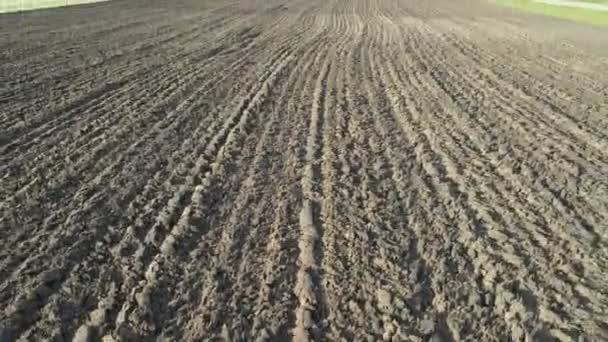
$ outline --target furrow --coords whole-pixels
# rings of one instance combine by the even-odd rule
[[[555,129],[556,124],[564,128],[560,133],[566,136],[571,140],[578,140],[583,146],[590,145],[596,148],[600,154],[608,149],[604,143],[607,137],[605,133],[597,130],[592,126],[584,126],[580,119],[574,118],[564,109],[560,99],[566,98],[568,103],[581,101],[563,93],[559,88],[548,87],[539,80],[524,72],[518,71],[512,68],[507,70],[500,64],[488,60],[486,54],[478,52],[463,40],[458,38],[453,34],[441,34],[440,36],[459,50],[463,55],[471,59],[479,66],[487,66],[479,73],[502,89],[508,89],[513,96],[526,101],[533,109],[529,113],[542,113],[542,116],[535,115],[537,119],[545,124],[545,129],[551,127]],[[517,74],[517,78],[513,78],[513,73]],[[524,87],[520,82],[526,82]]]
[[[49,119],[38,122],[28,117],[27,122],[33,122],[33,125],[21,127],[14,134],[19,133],[27,128],[29,132],[24,136],[18,136],[21,140],[14,141],[14,143],[4,147],[4,152],[10,151],[11,146],[16,145],[26,140],[29,143],[18,146],[22,149],[30,146],[35,142],[49,137],[51,133],[56,134],[56,123],[62,121],[68,124],[72,123],[77,119],[81,117],[81,112],[86,109],[91,110],[97,107],[82,108],[82,104],[86,103],[92,94],[85,94],[83,99],[79,99],[55,110],[51,111],[49,115],[44,115]],[[128,60],[125,64],[120,64],[114,69],[107,70],[103,69],[97,70],[92,75],[96,77],[84,81],[75,87],[85,87],[95,79],[102,76],[97,73],[103,74],[108,73],[122,75],[124,79],[134,78],[139,78],[139,73],[152,70],[156,70],[160,63],[166,62],[164,57],[159,57],[158,52],[147,56],[140,56],[145,63],[139,63],[145,66],[140,70],[135,72],[131,71],[133,69],[132,62]],[[217,54],[217,48],[199,47],[191,52],[192,53],[177,57],[185,62],[180,67],[188,67],[188,65],[196,65],[199,61],[193,57],[198,53],[207,58],[211,57],[211,61]],[[166,75],[162,73],[155,73],[153,77],[167,77],[174,82],[177,78],[178,74],[175,73]],[[228,32],[224,32],[217,41],[225,40],[229,36]],[[142,78],[138,84],[146,84],[147,79]],[[99,113],[93,112],[95,115],[87,117],[87,119],[98,117]],[[172,67],[165,67],[165,72],[173,71]],[[217,42],[214,46],[219,47],[221,52],[221,45]],[[159,81],[151,81],[150,84],[159,84]],[[97,93],[104,95],[104,92],[93,92],[93,95]],[[155,94],[153,90],[146,95]],[[168,61],[173,56],[167,56]],[[107,101],[103,102],[112,104],[113,102]],[[31,136],[37,132],[38,136]],[[172,86],[165,89],[171,90]],[[146,63],[152,64],[146,67]],[[110,64],[111,68],[115,64]],[[168,96],[164,93],[163,97]],[[74,83],[70,81],[70,85]],[[50,129],[46,127],[50,125]]]
[[[207,149],[211,148],[211,149],[215,148],[212,146],[207,148]],[[150,235],[149,233],[147,237],[148,237],[149,239]],[[220,143],[218,142],[216,141],[216,143]],[[209,129],[208,131],[210,131]],[[212,138],[212,140],[213,140],[213,139]],[[179,178],[178,177],[178,179],[179,179]],[[153,226],[153,228],[154,228],[154,227]]]
[[[470,146],[478,140],[469,137],[483,137],[494,129],[475,116],[470,116],[477,118],[475,123],[462,125],[457,120],[452,124],[465,130],[464,135],[451,141],[454,132],[445,132],[448,136],[442,140],[446,141],[446,146],[457,146],[468,145],[468,150],[479,154],[466,163],[477,168],[477,172],[470,173],[468,168],[461,164],[454,167],[463,172],[465,177],[474,181],[472,187],[482,189],[478,206],[483,207],[484,200],[491,199],[495,206],[482,209],[488,223],[492,221],[488,214],[499,220],[488,232],[490,239],[494,241],[493,250],[502,252],[496,254],[508,259],[502,260],[513,265],[524,263],[536,265],[531,269],[539,269],[552,265],[550,269],[543,272],[543,277],[537,277],[531,272],[532,279],[526,284],[535,291],[540,291],[538,295],[543,302],[554,296],[551,292],[558,293],[564,291],[564,286],[570,286],[569,291],[576,293],[580,300],[578,304],[568,303],[583,306],[591,292],[598,291],[591,296],[601,301],[603,291],[590,281],[599,272],[593,270],[595,265],[604,258],[597,254],[598,260],[590,261],[589,256],[576,252],[589,248],[589,244],[594,245],[597,238],[587,235],[583,227],[573,236],[565,236],[557,241],[551,242],[565,247],[570,251],[562,256],[546,251],[549,241],[561,237],[564,231],[550,229],[551,216],[561,218],[569,213],[563,213],[563,208],[553,214],[541,216],[542,211],[524,203],[512,200],[520,197],[517,192],[524,195],[527,202],[539,206],[547,200],[536,195],[547,192],[541,188],[532,193],[528,189],[537,187],[537,182],[525,182],[527,177],[508,172],[506,166],[512,163],[503,157],[500,166],[496,162],[497,158],[488,153],[482,154],[484,147],[477,144]],[[568,278],[564,277],[563,269],[578,269],[583,263],[590,266],[584,271],[591,279],[585,280],[578,277],[579,272],[572,272]],[[524,239],[520,240],[517,235],[498,228],[510,225],[523,228],[519,233],[524,235]],[[485,169],[487,174],[497,175],[492,186],[488,186],[488,180],[484,179],[479,169]],[[456,161],[461,160],[465,162],[469,157],[460,155],[450,158]],[[535,288],[544,281],[538,278],[547,278],[542,290]],[[563,279],[564,283],[555,288],[555,279]],[[504,194],[510,194],[511,199],[500,202]],[[438,121],[452,120],[443,116],[436,119]],[[585,261],[573,260],[573,254]],[[454,108],[453,104],[448,103],[445,108]],[[449,89],[447,94],[453,94],[454,89]],[[525,247],[510,242],[517,241]],[[426,92],[437,92],[432,89],[427,89]],[[568,246],[575,242],[578,246]],[[584,311],[584,306],[576,309]],[[446,85],[445,80],[438,84]],[[440,113],[439,109],[430,112]],[[526,212],[526,216],[517,214]],[[501,211],[503,215],[495,215]],[[561,301],[553,297],[553,301]],[[555,324],[562,325],[558,320]],[[526,251],[522,256],[521,251]]]
[[[64,143],[61,150],[67,151],[55,157],[58,158],[63,155],[64,160],[80,165],[82,161],[78,151],[81,150],[84,157],[90,160],[98,160],[119,146],[114,143],[114,147],[109,143],[115,140],[120,140],[119,135],[108,137],[107,132],[112,131],[111,127],[123,127],[122,131],[126,133],[125,128],[129,128],[139,124],[140,128],[142,124],[130,117],[119,115],[123,111],[131,111],[130,109],[121,107],[129,105],[134,106],[139,106],[143,105],[147,94],[158,94],[160,90],[160,96],[170,98],[171,94],[176,94],[180,90],[187,93],[188,89],[192,89],[197,84],[194,82],[183,82],[180,78],[178,73],[168,79],[170,85],[168,86],[157,80],[149,80],[153,84],[159,83],[156,90],[142,89],[138,101],[132,103],[128,101],[123,102],[118,108],[111,108],[110,115],[101,114],[100,109],[90,109],[102,118],[97,120],[89,120],[86,125],[80,124],[75,133],[74,144]],[[46,158],[41,165],[40,161],[32,167],[34,169],[49,170],[53,167],[62,166],[53,158]],[[170,102],[165,101],[155,105],[151,110],[160,109],[170,106]],[[193,72],[194,80],[197,81],[197,64],[192,64],[191,67]],[[18,195],[31,185],[27,184],[23,188],[14,192],[13,197]],[[88,146],[95,146],[94,153],[84,154]],[[100,123],[100,119],[112,126],[108,127]],[[45,143],[50,140],[49,149],[54,140],[46,138]],[[146,120],[145,124],[151,124],[150,120]],[[206,76],[210,73],[209,71],[201,76]],[[144,120],[147,116],[139,116]],[[235,67],[234,64],[227,69]],[[186,85],[179,86],[182,82]],[[80,146],[74,145],[86,143]],[[207,61],[214,61],[212,58]],[[157,115],[155,117],[163,118]]]
[[[151,245],[142,252],[143,264],[147,265],[144,284],[137,287],[132,291],[118,316],[116,325],[119,335],[134,335],[143,338],[151,333],[157,333],[153,319],[149,314],[150,295],[158,285],[155,278],[158,271],[159,257],[162,261],[162,251],[171,251],[173,247],[181,237],[179,232],[186,231],[183,222],[184,213],[188,214],[192,199],[201,198],[207,189],[213,185],[214,179],[222,177],[221,173],[225,172],[222,164],[237,156],[231,156],[237,149],[232,145],[242,143],[243,137],[238,134],[246,133],[252,123],[254,113],[259,110],[266,100],[270,88],[277,80],[281,72],[291,60],[290,53],[286,51],[280,55],[276,66],[261,85],[257,92],[243,99],[233,114],[227,120],[216,136],[212,138],[206,150],[207,155],[216,154],[211,160],[199,159],[195,167],[199,176],[194,176],[192,180],[182,186],[183,191],[178,192],[168,203],[162,211],[153,227],[147,234],[146,241],[157,241],[159,247],[152,248],[156,243]],[[143,295],[144,301],[136,299]],[[191,200],[184,201],[189,195]],[[166,235],[163,231],[172,231]],[[158,248],[158,252],[153,252]]]
[[[468,330],[464,327],[470,323],[459,321],[458,315],[445,309],[450,301],[471,301],[479,306],[473,311],[466,310],[468,315],[474,315],[478,321],[488,320],[497,322],[500,316],[490,308],[483,309],[484,303],[479,301],[487,290],[477,280],[463,278],[461,271],[466,272],[474,269],[468,254],[470,241],[484,233],[483,226],[484,222],[480,220],[478,211],[462,189],[464,181],[458,175],[453,173],[452,162],[442,149],[437,146],[437,140],[429,138],[430,133],[427,120],[422,116],[429,111],[422,99],[415,99],[412,94],[420,92],[422,89],[411,89],[411,93],[405,91],[404,83],[414,87],[417,83],[400,81],[400,77],[410,74],[404,70],[395,70],[396,66],[390,61],[383,60],[378,77],[392,108],[393,120],[398,123],[403,135],[413,140],[408,144],[414,148],[412,152],[417,163],[412,167],[414,184],[418,184],[417,201],[412,213],[415,238],[412,243],[420,250],[423,258],[444,267],[430,271],[423,262],[417,265],[416,278],[420,285],[430,287],[430,291],[419,288],[416,294],[412,312],[418,319],[415,334],[425,334],[426,315],[437,317],[433,323],[439,330],[430,332],[445,338],[458,338],[461,331]],[[441,208],[438,212],[445,212],[444,217],[432,217],[428,210],[437,206]],[[452,282],[461,284],[458,295],[446,285]],[[455,231],[448,230],[448,220],[456,220],[457,226]],[[472,333],[482,333],[469,330]],[[445,258],[451,256],[450,261]]]
[[[293,334],[296,341],[310,341],[318,332],[322,311],[320,294],[322,285],[319,281],[318,261],[321,248],[319,238],[323,235],[319,214],[320,208],[319,204],[322,200],[320,185],[320,152],[322,148],[322,130],[324,117],[326,113],[327,79],[330,67],[330,61],[326,52],[317,56],[318,63],[323,57],[320,75],[315,84],[305,155],[306,164],[301,176],[302,198],[302,207],[299,215],[300,237],[298,242],[299,254],[298,258],[299,266],[294,292],[300,302],[295,314],[296,320]]]
[[[277,128],[279,132],[278,142],[285,140],[285,145],[277,143],[277,146],[286,146],[286,152],[277,151],[276,157],[280,160],[271,157],[272,163],[271,175],[283,175],[282,179],[273,186],[273,200],[267,200],[275,205],[271,206],[272,213],[267,215],[273,219],[267,222],[268,228],[266,235],[256,231],[257,236],[269,236],[269,241],[264,247],[264,255],[268,255],[266,260],[258,260],[254,254],[248,255],[253,265],[246,260],[242,260],[242,265],[252,270],[263,269],[260,281],[260,287],[255,299],[254,311],[256,316],[251,332],[251,337],[284,340],[289,338],[289,321],[296,318],[290,316],[290,307],[295,310],[295,303],[279,294],[291,292],[296,273],[297,237],[292,232],[297,224],[295,211],[299,205],[296,194],[299,190],[297,170],[303,162],[298,159],[297,151],[301,142],[305,141],[305,131],[298,128],[305,125],[305,115],[299,115],[296,105],[305,91],[306,76],[313,72],[312,68],[315,61],[314,55],[323,42],[318,35],[313,44],[302,44],[310,48],[298,60],[299,64],[292,71],[284,94],[280,97],[281,101],[277,107],[277,111],[283,111],[287,114]],[[255,266],[257,262],[264,262],[264,265]]]
[[[594,233],[592,227],[598,223],[589,224],[579,218],[581,217],[576,212],[576,207],[572,208],[572,202],[563,197],[563,192],[558,192],[552,189],[552,186],[559,187],[567,180],[559,179],[555,179],[551,169],[546,168],[539,170],[537,168],[539,164],[533,163],[526,163],[520,167],[532,167],[531,171],[534,174],[543,174],[547,175],[547,181],[542,182],[541,185],[545,184],[545,189],[544,193],[549,196],[549,201],[553,202],[557,205],[556,209],[568,215],[568,211],[574,211],[573,215],[579,216],[578,220],[575,216],[575,221],[578,221],[577,226],[588,231],[593,235]],[[596,170],[590,170],[589,162],[592,160],[582,158],[576,158],[575,162],[585,163],[572,171],[572,166],[563,171],[571,173],[572,177],[582,178],[583,184],[580,185],[587,187],[587,175],[582,175],[580,170],[584,169],[592,175],[599,175],[604,173],[601,168],[593,168]],[[511,112],[511,103],[501,99],[501,95],[497,92],[492,92],[491,95],[487,95],[486,98],[492,98],[502,102],[496,107],[512,115],[503,116],[499,117],[504,120],[511,120],[512,118],[523,117],[517,112]],[[522,136],[529,144],[535,144],[535,141],[529,138],[535,134],[529,131],[525,123],[521,123],[517,121],[511,121],[508,127],[513,127],[521,129],[525,132]],[[523,144],[522,147],[527,155],[532,155],[540,162],[546,164],[548,159],[551,155],[544,153],[539,153],[538,149],[531,150]],[[572,157],[576,156],[577,151],[563,155],[562,159],[570,161]],[[439,85],[444,85],[449,84],[438,78],[437,74],[431,73]],[[603,186],[599,189],[587,193],[600,195],[605,186]],[[554,146],[565,146],[563,139],[560,144],[556,140]],[[455,77],[456,80],[466,80],[470,78]],[[464,93],[462,90],[457,93],[462,97]],[[592,181],[595,187],[597,187],[597,181]],[[600,222],[593,216],[591,218],[596,222]],[[470,107],[468,103],[465,107],[468,111]],[[483,103],[474,105],[483,107]],[[483,92],[493,89],[489,87]],[[463,106],[461,101],[459,101],[459,106]],[[594,205],[594,201],[588,204]],[[474,75],[470,77],[477,79]],[[470,88],[475,88],[471,84]]]
[[[115,173],[117,169],[136,148],[148,142],[153,139],[160,142],[162,137],[181,125],[188,116],[184,115],[177,115],[185,107],[195,105],[191,102],[199,95],[207,91],[210,86],[213,86],[217,83],[213,81],[207,81],[200,89],[193,89],[194,82],[185,88],[186,93],[195,90],[187,99],[176,107],[175,111],[165,116],[159,116],[160,121],[156,122],[152,121],[154,124],[151,129],[141,130],[146,133],[130,145],[123,145],[128,148],[117,161],[104,168],[102,172],[96,172],[90,173],[95,177],[85,180],[87,184],[91,180],[97,184],[101,183],[104,178]],[[82,199],[86,200],[97,187],[89,188],[84,187],[74,193],[74,196],[71,201],[75,204]],[[100,159],[101,155],[94,150],[86,157],[97,156],[93,159],[98,163],[94,165],[103,165],[106,163],[100,163]],[[82,174],[86,169],[86,164],[81,167],[81,163],[77,163],[74,172],[76,174]],[[130,131],[129,125],[123,125],[122,128],[123,135]],[[55,219],[52,216],[46,219],[45,225],[52,224]],[[170,120],[175,116],[179,120]],[[121,136],[115,132],[114,136]],[[66,182],[71,181],[67,177]],[[162,132],[165,132],[160,135],[156,135]],[[111,157],[107,152],[106,156]]]

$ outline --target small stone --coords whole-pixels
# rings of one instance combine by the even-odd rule
[[[433,320],[429,319],[426,319],[421,322],[420,327],[421,332],[426,335],[429,335],[433,333],[435,329],[435,323]]]
[[[74,336],[72,341],[75,342],[91,342],[95,340],[95,335],[92,328],[90,326],[86,325],[82,325],[76,332]]]
[[[391,308],[391,304],[392,298],[391,294],[387,291],[383,289],[378,289],[377,292],[377,297],[379,309],[383,311],[389,311]]]
[[[267,329],[262,329],[259,333],[258,337],[256,338],[256,342],[262,342],[267,341],[270,339],[270,335]]]
[[[230,332],[226,324],[225,323],[222,327],[221,335],[225,342],[226,341],[232,341]]]
[[[103,342],[115,342],[116,340],[110,335],[106,335],[100,340]]]
[[[96,325],[100,325],[104,323],[106,319],[106,317],[107,311],[103,308],[96,308],[90,315],[90,320],[92,324]]]
[[[413,342],[422,342],[422,338],[418,336],[414,335],[409,335],[407,340]]]
[[[399,309],[400,310],[402,310],[407,307],[406,306],[405,302],[400,298],[395,298],[394,303],[395,307]]]
[[[373,264],[379,268],[384,269],[384,268],[388,268],[386,261],[382,258],[377,257],[373,259]]]
[[[376,317],[372,317],[371,320],[372,327],[374,331],[380,331],[382,322]]]
[[[143,288],[145,289],[141,292],[136,294],[135,297],[136,301],[138,304],[140,308],[149,308],[151,304],[150,291],[148,288]]]
[[[385,322],[384,325],[384,331],[390,334],[391,336],[395,333],[396,329],[395,325],[393,323],[389,322]]]
[[[101,342],[116,342],[116,341],[112,335],[107,335],[101,338]]]

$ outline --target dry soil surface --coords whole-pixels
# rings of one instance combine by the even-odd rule
[[[323,0],[179,1],[133,0],[0,16],[0,341],[106,341],[379,341],[602,341],[608,337],[608,31],[515,12],[472,0]]]

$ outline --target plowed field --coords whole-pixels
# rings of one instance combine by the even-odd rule
[[[477,0],[309,0],[193,1],[132,0],[0,16],[0,341],[159,341],[379,341],[608,341],[608,30],[519,13]]]

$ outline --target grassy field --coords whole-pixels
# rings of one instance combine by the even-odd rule
[[[65,6],[74,5],[93,2],[101,1],[103,0],[0,0],[0,13],[5,13],[23,11],[39,9]]]
[[[553,5],[527,0],[496,0],[497,3],[506,6],[535,13],[543,14],[551,16],[599,26],[603,26],[608,27],[608,11],[601,11],[581,8]],[[608,4],[608,0],[587,0],[586,2],[598,3],[603,4]]]

